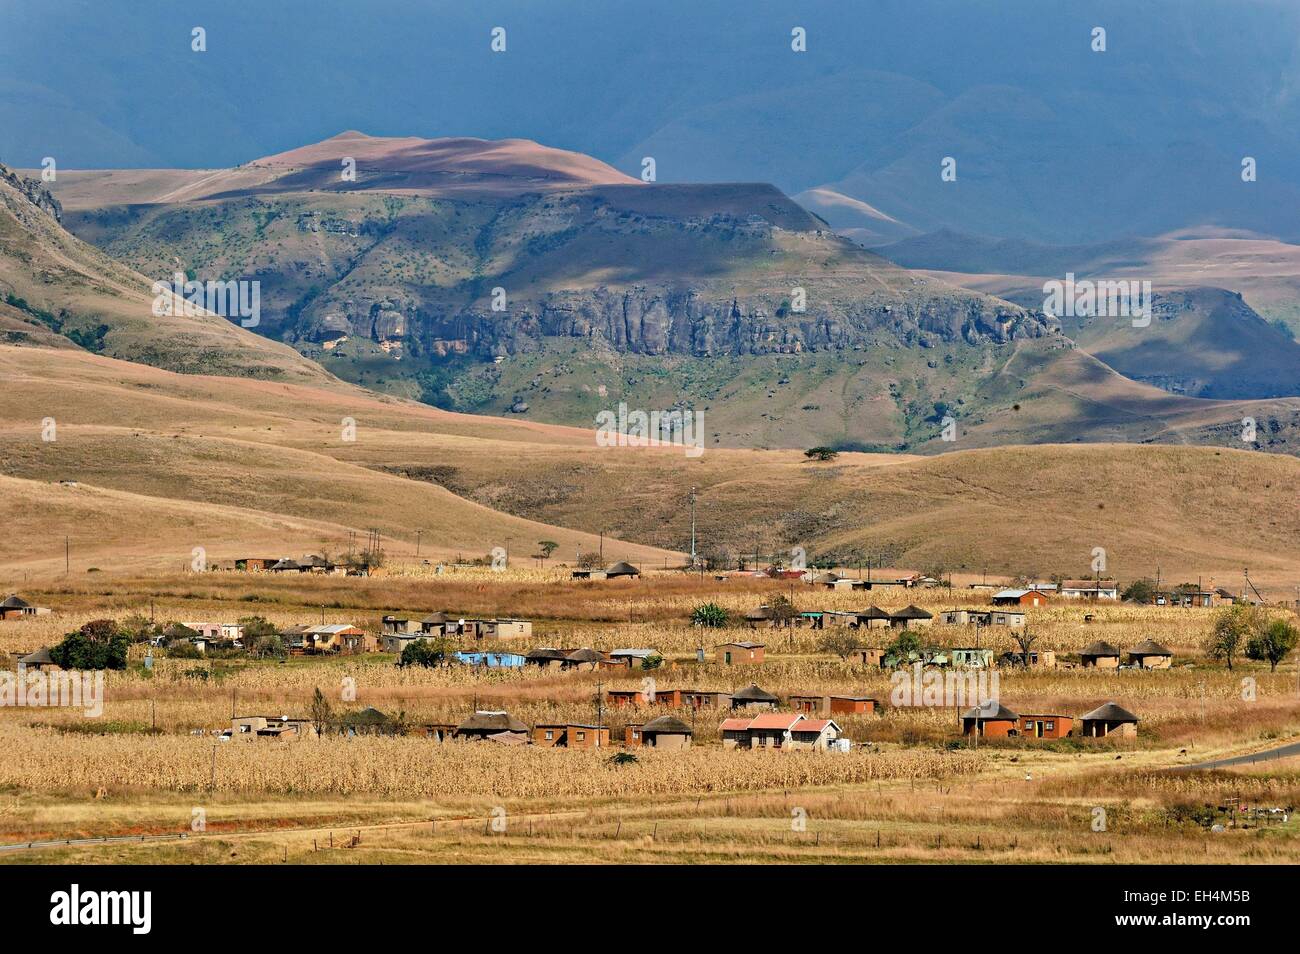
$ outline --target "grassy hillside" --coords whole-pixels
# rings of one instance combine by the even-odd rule
[[[37,205],[21,188],[21,180],[0,165],[0,299],[7,307],[1,316],[7,329],[32,334],[27,328],[18,329],[14,322],[56,333],[90,351],[187,373],[204,373],[326,383],[330,376],[288,347],[264,339],[214,315],[155,317],[153,311],[152,278],[148,279],[66,232],[50,211]]]
[[[597,448],[591,432],[453,413],[363,393],[175,374],[69,351],[0,346],[7,391],[0,431],[6,449],[4,519],[21,530],[0,541],[0,565],[61,569],[63,533],[73,533],[84,552],[146,551],[168,565],[203,544],[215,560],[266,542],[262,529],[272,517],[284,520],[286,538],[340,549],[347,528],[381,527],[394,551],[412,555],[418,527],[424,553],[481,555],[498,544],[516,553],[544,538],[560,542],[559,560],[591,547],[604,530],[606,555],[659,561],[689,546],[688,490],[698,486],[700,547],[715,554],[774,553],[802,545],[810,556],[975,571],[1086,574],[1094,546],[1108,549],[1111,571],[1126,577],[1152,573],[1159,563],[1167,577],[1232,576],[1248,565],[1253,577],[1288,594],[1300,572],[1300,514],[1293,504],[1300,459],[1216,448],[1099,445],[1018,447],[956,451],[929,458],[849,453],[830,464],[808,463],[799,452],[711,448],[694,460],[675,448]],[[131,496],[104,498],[104,533],[87,533],[75,513],[53,506],[26,517],[35,481],[52,496],[56,479]],[[114,520],[115,507],[145,505],[170,512],[141,539],[141,521]],[[229,532],[209,536],[214,507],[236,508]],[[58,441],[42,443],[38,423],[50,413],[58,420]],[[356,441],[341,440],[342,417],[357,421]]]

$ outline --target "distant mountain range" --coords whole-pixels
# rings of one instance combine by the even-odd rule
[[[184,276],[207,281],[247,280],[261,283],[261,335],[275,340],[266,355],[298,352],[348,381],[455,410],[508,414],[585,427],[612,406],[704,410],[710,446],[948,450],[941,437],[946,417],[969,445],[1110,440],[1231,444],[1244,416],[1264,421],[1265,449],[1294,450],[1300,410],[1288,372],[1288,341],[1235,298],[1200,291],[1189,306],[1166,298],[1153,336],[1132,342],[1100,323],[1071,323],[1047,315],[1027,296],[1020,305],[903,268],[859,247],[768,184],[668,185],[636,181],[591,158],[529,142],[369,137],[351,130],[315,144],[225,170],[62,171],[52,186],[68,227],[149,282]],[[168,335],[147,334],[148,316],[133,316],[88,342],[105,353],[169,367]],[[1217,334],[1230,338],[1238,366],[1205,347]],[[1170,361],[1175,338],[1201,360]],[[248,374],[291,373],[253,365]],[[28,281],[26,302],[43,300]],[[76,242],[84,257],[103,256]]]
[[[643,5],[576,0],[560,5],[498,0],[489,12],[452,0],[395,0],[379,5],[319,0],[216,4],[202,11],[207,51],[191,51],[195,14],[166,0],[109,5],[50,0],[30,9],[11,4],[0,40],[0,162],[34,168],[49,156],[62,168],[232,166],[252,156],[278,153],[349,127],[421,136],[525,137],[600,158],[626,175],[639,176],[643,158],[654,157],[660,182],[769,181],[788,195],[845,196],[836,210],[816,208],[836,228],[864,228],[856,201],[919,234],[943,229],[1065,245],[1163,234],[1188,227],[1230,227],[1290,241],[1300,238],[1295,209],[1300,207],[1300,7],[1289,0],[1188,0],[962,3],[945,0],[806,1],[750,0],[741,18],[728,5],[669,0]],[[509,33],[507,52],[493,54],[488,31],[500,23]],[[791,50],[791,29],[806,29],[807,52]],[[939,176],[944,157],[955,159],[955,182]],[[1255,159],[1256,181],[1241,179],[1246,158]],[[1093,49],[1096,28],[1106,30],[1105,51]],[[902,238],[882,230],[870,242]]]

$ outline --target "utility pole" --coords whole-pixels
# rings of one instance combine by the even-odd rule
[[[603,683],[598,681],[596,685],[596,698],[597,720],[596,726],[597,730],[595,744],[598,749],[600,746],[601,732],[603,725],[603,720],[602,693]]]
[[[691,529],[690,552],[691,567],[694,567],[697,558],[696,543],[696,503],[697,499],[696,488],[692,486],[689,496]]]
[[[65,535],[65,576],[70,575],[70,538]]]
[[[417,529],[417,536],[416,551],[415,555],[418,560],[420,553],[421,539],[422,533],[422,529]]]

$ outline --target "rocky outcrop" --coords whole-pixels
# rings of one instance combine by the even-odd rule
[[[49,192],[40,181],[19,175],[7,167],[0,164],[0,179],[2,179],[19,192],[36,207],[52,217],[58,222],[62,223],[62,206]]]
[[[538,302],[514,304],[505,312],[471,308],[441,314],[391,300],[350,310],[351,333],[379,341],[403,335],[415,351],[438,355],[453,351],[483,358],[536,350],[546,338],[576,338],[602,342],[617,351],[651,355],[679,354],[696,356],[747,355],[862,350],[879,345],[884,335],[904,346],[925,348],[961,343],[974,346],[1047,336],[1056,330],[1047,318],[994,299],[955,291],[899,296],[884,292],[819,301],[798,314],[785,302],[759,298],[717,297],[699,289],[668,289],[638,286],[623,290],[605,288],[555,293]],[[337,327],[340,312],[333,310],[318,332]]]

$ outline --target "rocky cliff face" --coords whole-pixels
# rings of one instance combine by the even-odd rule
[[[859,297],[838,292],[832,299],[809,304],[804,312],[794,312],[787,301],[719,296],[707,289],[667,289],[639,285],[625,290],[601,288],[553,293],[536,302],[514,304],[502,313],[479,308],[439,314],[409,302],[389,300],[335,309],[299,330],[307,337],[318,338],[344,333],[381,342],[403,338],[412,353],[467,353],[484,359],[538,349],[545,338],[576,338],[603,342],[614,350],[649,355],[677,354],[698,356],[783,354],[863,350],[874,346],[885,333],[902,345],[928,348],[947,343],[1002,343],[1052,334],[1056,329],[1048,318],[993,299],[957,293],[923,293],[901,296],[883,291]]]

